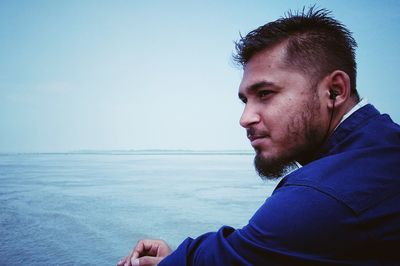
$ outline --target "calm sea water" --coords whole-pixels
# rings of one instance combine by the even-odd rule
[[[129,252],[136,241],[142,238],[163,238],[174,248],[188,236],[195,237],[203,233],[216,230],[224,224],[239,227],[245,225],[250,217],[271,193],[276,184],[272,182],[263,182],[254,172],[252,164],[253,154],[205,154],[182,153],[119,153],[106,152],[100,153],[42,154],[0,154],[0,265],[115,265],[118,260]]]

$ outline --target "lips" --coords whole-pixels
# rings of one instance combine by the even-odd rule
[[[267,137],[264,135],[248,135],[248,139],[252,142],[259,139]]]
[[[249,128],[247,131],[247,136],[250,141],[252,145],[253,146],[257,145],[261,140],[269,136],[268,135],[266,132],[261,131],[257,131],[253,128]]]

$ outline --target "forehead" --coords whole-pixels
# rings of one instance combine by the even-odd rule
[[[245,70],[247,69],[260,68],[258,67],[269,68],[284,68],[285,64],[284,65],[284,61],[286,57],[286,45],[285,43],[281,43],[263,50],[255,54],[249,61],[245,66]]]
[[[262,51],[254,55],[244,67],[243,77],[239,89],[240,92],[244,93],[255,84],[260,83],[270,83],[283,88],[298,83],[298,85],[305,82],[308,83],[308,81],[304,74],[293,68],[285,62],[286,54],[285,44],[279,44],[271,48]]]

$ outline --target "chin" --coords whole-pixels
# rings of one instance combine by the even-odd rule
[[[256,152],[256,156],[259,156],[263,158],[264,159],[269,160],[267,159],[272,158],[277,157],[273,155],[270,149],[260,148],[254,148],[255,152]]]
[[[257,172],[260,177],[265,180],[265,179],[272,180],[277,179],[285,175],[292,170],[295,165],[293,158],[282,156],[273,156],[269,153],[260,151],[261,150],[256,150],[256,155],[254,159],[254,165]]]

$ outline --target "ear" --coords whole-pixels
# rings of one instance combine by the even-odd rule
[[[347,73],[343,71],[339,70],[335,70],[325,78],[326,86],[326,96],[328,99],[328,108],[339,107],[345,104],[350,97],[351,90],[350,79]]]

